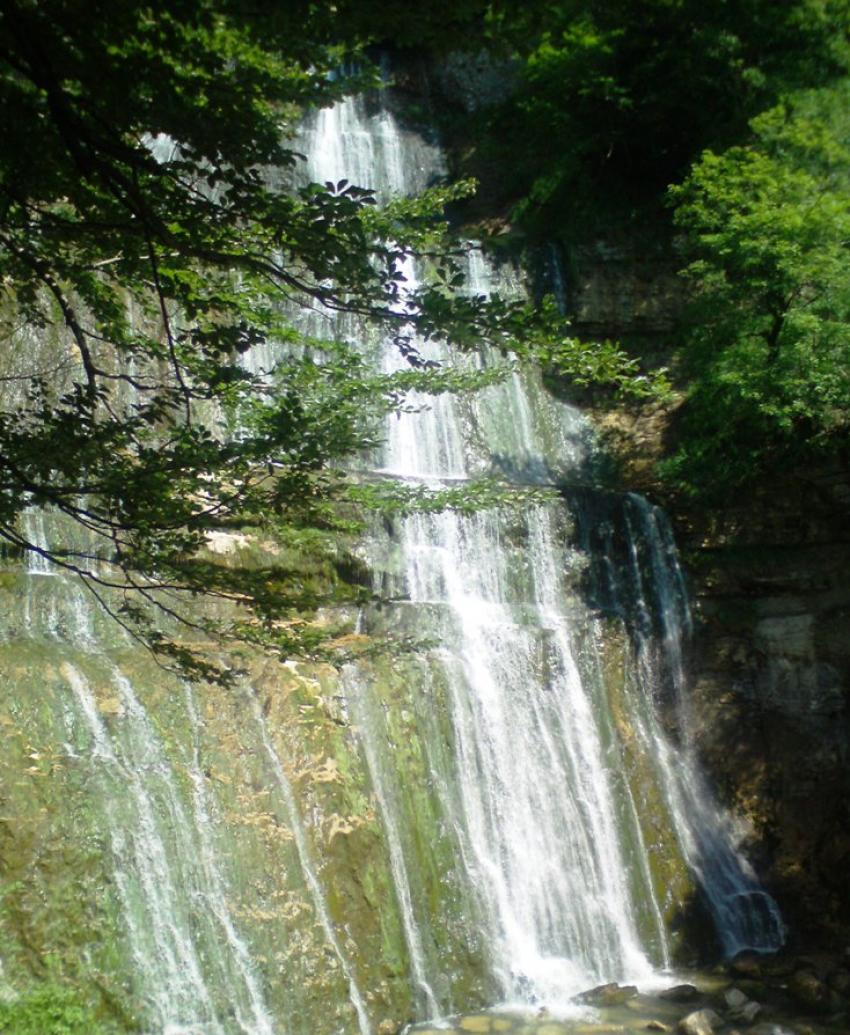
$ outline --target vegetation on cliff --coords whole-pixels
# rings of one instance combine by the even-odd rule
[[[575,241],[636,230],[679,251],[690,302],[674,336],[686,392],[672,453],[662,470],[673,485],[689,493],[716,494],[785,465],[846,450],[850,401],[848,366],[847,220],[850,201],[850,153],[846,150],[850,9],[845,0],[796,0],[778,5],[766,0],[711,4],[682,0],[625,0],[606,4],[571,0],[559,3],[491,4],[489,36],[511,60],[517,88],[507,100],[475,116],[482,151],[504,174],[515,217],[535,237],[560,237],[568,249]]]

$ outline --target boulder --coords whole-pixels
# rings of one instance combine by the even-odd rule
[[[657,1019],[651,1019],[645,1026],[646,1030],[660,1032],[670,1032],[670,1027]]]
[[[738,957],[729,964],[729,968],[730,972],[738,976],[754,979],[758,979],[762,973],[762,963],[760,957],[749,954],[745,954]]]
[[[706,1008],[691,1013],[680,1019],[677,1026],[677,1032],[681,1035],[713,1035],[723,1024],[723,1020],[715,1011]]]
[[[593,1006],[607,1007],[619,1005],[638,995],[638,989],[634,986],[621,986],[615,982],[597,986],[574,997],[577,1002]]]
[[[741,1007],[748,1002],[748,998],[739,988],[733,987],[728,989],[724,993],[724,999],[727,1007],[733,1011]]]
[[[762,1007],[758,1002],[751,1000],[746,1000],[744,1003],[731,1010],[729,1015],[732,1020],[742,1022],[748,1025],[752,1025],[762,1011]]]
[[[818,1013],[824,1013],[829,1012],[831,1005],[831,998],[829,986],[811,970],[805,969],[796,971],[789,980],[787,986],[789,994],[797,1006],[809,1012]]]
[[[659,998],[668,1001],[678,1003],[691,1002],[699,998],[701,994],[697,988],[691,984],[679,984],[663,991],[659,993]]]

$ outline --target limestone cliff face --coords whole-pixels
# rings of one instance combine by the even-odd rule
[[[684,549],[701,618],[693,663],[699,735],[705,757],[730,797],[754,825],[765,875],[783,901],[794,938],[840,936],[850,926],[850,898],[847,875],[850,864],[850,707],[850,538],[847,534],[850,484],[846,470],[819,470],[758,488],[712,513],[678,513]]]
[[[783,479],[761,484],[709,508],[669,498],[654,480],[653,469],[670,415],[658,410],[601,414],[600,425],[623,462],[622,487],[638,488],[665,505],[673,521],[695,607],[696,627],[691,660],[697,742],[723,796],[750,826],[751,855],[761,875],[777,894],[789,923],[792,943],[845,938],[850,925],[850,769],[850,473],[846,465],[789,473]],[[629,338],[662,358],[680,300],[670,263],[603,242],[575,250],[570,257],[567,289],[574,325],[580,334]]]

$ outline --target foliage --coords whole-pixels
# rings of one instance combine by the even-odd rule
[[[754,141],[718,154],[706,152],[682,185],[671,189],[677,226],[684,232],[689,263],[684,271],[693,290],[693,304],[686,323],[686,360],[693,384],[684,413],[679,450],[666,465],[666,473],[683,487],[716,490],[743,483],[757,471],[831,451],[847,441],[850,400],[850,157],[847,83],[834,89],[799,95],[753,120]]]
[[[736,0],[726,3],[706,3],[699,0],[611,0],[605,3],[563,0],[558,3],[531,2],[520,6],[494,1],[489,14],[490,34],[517,63],[518,89],[512,98],[491,116],[492,151],[512,173],[515,195],[522,199],[518,210],[527,224],[541,232],[551,232],[552,219],[575,221],[587,217],[588,208],[597,221],[607,211],[612,222],[652,203],[667,184],[681,177],[704,146],[728,146],[746,130],[747,121],[789,90],[822,85],[847,72],[848,3],[844,0],[791,0],[777,5],[773,0]]]
[[[99,1028],[90,1010],[84,1005],[73,991],[60,985],[45,984],[13,1001],[0,1001],[0,1031],[15,1035],[90,1035]]]
[[[790,462],[837,453],[847,445],[848,379],[848,222],[847,86],[850,67],[850,4],[845,0],[733,0],[717,5],[688,0],[616,0],[604,4],[581,0],[514,5],[492,0],[487,13],[487,36],[513,70],[516,89],[507,100],[475,115],[482,137],[475,159],[490,158],[513,204],[513,215],[536,236],[575,242],[628,234],[647,237],[649,247],[668,249],[678,231],[689,303],[677,337],[686,399],[673,427],[674,453],[663,465],[663,473],[678,489],[715,494]],[[612,361],[635,389],[620,346],[603,343],[589,355],[587,378],[594,382]],[[581,380],[581,347],[569,373]],[[655,399],[664,385],[656,380],[646,386]],[[570,360],[568,337],[556,352]]]
[[[211,676],[209,666],[156,628],[156,612],[185,620],[181,598],[210,595],[248,606],[252,615],[235,626],[285,653],[298,647],[291,630],[309,608],[361,595],[343,539],[357,529],[344,458],[375,443],[382,414],[404,406],[408,391],[467,391],[475,378],[435,369],[419,357],[419,343],[437,339],[459,349],[486,342],[505,353],[527,334],[542,348],[549,333],[529,305],[458,294],[461,244],[451,238],[442,207],[472,190],[471,182],[434,186],[417,198],[386,199],[380,206],[367,183],[307,183],[294,132],[305,112],[379,81],[364,49],[378,38],[442,46],[481,9],[474,3],[455,4],[451,13],[421,9],[407,13],[373,3],[288,3],[261,10],[240,0],[185,0],[167,5],[81,3],[77,0],[9,0],[0,14],[0,320],[6,344],[0,417],[0,536],[17,549],[40,552],[76,574],[135,633],[184,666]],[[212,529],[256,527],[302,546],[299,558],[248,570],[222,562],[205,550]],[[314,329],[338,311],[349,314],[359,336],[389,335],[410,366],[396,375],[372,375],[354,348]],[[84,527],[87,537],[62,551],[36,538],[25,512],[43,506]],[[404,270],[413,255],[427,256],[436,273],[417,288],[407,283]],[[633,371],[609,352],[598,371],[627,389]],[[571,345],[572,366],[592,377],[591,349]],[[211,618],[194,619],[199,634],[221,630]]]

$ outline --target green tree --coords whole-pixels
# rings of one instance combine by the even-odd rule
[[[345,542],[363,505],[387,506],[392,493],[352,486],[340,468],[342,459],[374,442],[380,415],[400,404],[407,389],[458,390],[458,375],[429,369],[417,359],[416,341],[435,337],[462,348],[485,341],[507,350],[529,331],[530,307],[455,295],[458,249],[441,214],[444,204],[470,190],[469,185],[438,186],[415,199],[394,199],[379,210],[368,184],[330,183],[299,186],[296,126],[306,111],[379,81],[364,49],[378,38],[440,46],[477,12],[474,2],[405,12],[372,3],[289,2],[262,8],[236,0],[181,0],[165,5],[68,0],[8,0],[0,10],[0,312],[6,344],[0,417],[0,536],[15,548],[45,552],[20,517],[28,507],[51,507],[86,529],[77,548],[46,549],[54,561],[78,573],[127,626],[189,667],[204,663],[157,631],[150,611],[186,617],[179,601],[186,596],[219,596],[249,607],[229,631],[288,651],[310,648],[317,633],[299,622],[312,607],[360,592]],[[300,314],[318,308],[349,313],[391,335],[411,366],[394,377],[374,375],[347,342],[311,340]],[[544,348],[548,363],[629,383],[633,369],[614,349],[597,353],[544,331],[538,320],[522,349]],[[212,529],[261,526],[278,540],[278,559],[250,568],[215,563],[204,549]],[[404,261],[423,250],[436,259],[434,279],[402,297]],[[281,342],[289,350],[273,372],[252,373],[244,355]],[[195,617],[200,633],[212,632],[214,623]]]
[[[798,96],[754,119],[752,143],[717,154],[706,151],[682,185],[671,189],[676,225],[683,230],[693,302],[686,320],[685,360],[693,384],[683,412],[678,453],[665,465],[667,473],[686,488],[719,491],[779,465],[835,451],[847,442],[850,399],[850,150],[848,144],[848,85]]]
[[[734,0],[708,4],[699,0],[563,0],[557,3],[491,4],[490,35],[515,57],[517,91],[492,117],[492,151],[507,156],[520,211],[529,226],[549,234],[553,217],[574,223],[586,218],[619,220],[656,202],[667,185],[681,178],[704,147],[727,147],[746,133],[747,121],[790,90],[821,86],[846,73],[850,16],[847,0]]]

